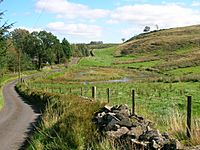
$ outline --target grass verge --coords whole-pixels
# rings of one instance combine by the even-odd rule
[[[111,145],[106,141],[101,141],[101,138],[95,126],[92,122],[92,116],[97,110],[105,104],[99,102],[89,101],[79,97],[72,95],[65,95],[48,93],[41,90],[33,90],[29,89],[24,85],[18,85],[17,89],[23,97],[29,98],[29,102],[33,104],[40,104],[42,113],[42,120],[37,128],[36,127],[37,132],[33,136],[29,142],[30,142],[28,149],[33,150],[43,150],[66,149],[75,150],[92,149],[97,149],[101,150],[107,149],[111,149]]]
[[[2,108],[4,103],[2,89],[3,91],[3,86],[7,83],[18,78],[18,74],[17,73],[13,74],[15,73],[9,73],[11,74],[7,74],[2,77],[1,76],[0,83],[0,110]],[[37,73],[39,72],[35,70],[32,71],[24,71],[22,74],[22,76],[25,76]]]

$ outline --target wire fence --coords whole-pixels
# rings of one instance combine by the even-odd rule
[[[127,89],[116,88],[96,87],[95,88],[95,92],[93,86],[74,87],[58,86],[52,86],[50,83],[49,85],[45,84],[29,84],[28,87],[32,89],[38,89],[42,90],[46,92],[56,93],[63,94],[71,94],[84,97],[87,98],[98,100],[102,102],[107,102],[114,105],[118,105],[122,103],[130,104],[131,102],[131,88]]]
[[[149,88],[149,90],[140,88],[135,88],[130,86],[126,87],[113,86],[112,88],[97,86],[91,86],[93,85],[85,86],[81,86],[75,87],[72,85],[61,85],[49,84],[36,83],[32,84],[28,84],[28,87],[34,89],[39,89],[43,90],[47,92],[65,94],[71,94],[103,102],[106,102],[112,105],[128,104],[128,106],[132,109],[132,113],[135,114],[135,112],[139,113],[144,110],[156,112],[161,116],[168,115],[170,110],[172,114],[174,110],[179,110],[180,108],[185,111],[185,115],[187,115],[187,136],[190,137],[191,127],[191,117],[192,105],[191,96],[187,96],[187,101],[185,100],[186,98],[185,94],[188,94],[188,91],[183,89],[175,90],[170,84],[168,89],[164,88]],[[194,101],[192,102],[197,105],[192,108],[196,108],[200,101]],[[170,98],[170,92],[176,95],[172,98]],[[145,100],[143,96],[145,95],[146,99]]]

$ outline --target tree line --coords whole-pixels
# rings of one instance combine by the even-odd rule
[[[82,57],[89,56],[90,52],[88,46],[85,44],[70,44],[65,37],[61,42],[55,35],[54,36],[51,32],[43,31],[38,32],[34,31],[30,33],[28,30],[22,29],[16,29],[10,32],[9,31],[13,26],[13,24],[4,23],[0,25],[0,76],[9,71],[17,72],[20,70],[31,70],[36,69],[40,70],[43,66],[56,64],[67,63],[71,57],[75,56],[78,57]],[[3,16],[3,11],[0,14],[0,24]]]
[[[26,70],[31,69],[40,69],[45,65],[59,64],[62,63],[66,62],[72,55],[72,48],[68,41],[64,38],[61,43],[58,38],[50,32],[44,31],[37,32],[35,31],[31,33],[28,31],[24,29],[15,29],[14,31],[10,32],[10,37],[6,40],[10,42],[10,46],[8,49],[12,47],[15,53],[16,62],[21,63],[22,69]],[[9,66],[9,69],[14,69],[17,67],[15,66]]]

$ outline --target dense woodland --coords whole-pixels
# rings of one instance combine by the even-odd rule
[[[87,45],[83,44],[70,44],[65,37],[61,42],[56,36],[51,33],[46,31],[42,31],[38,32],[35,31],[31,33],[24,29],[15,29],[9,33],[9,31],[15,24],[2,23],[2,17],[4,17],[4,13],[0,13],[1,24],[0,29],[0,74],[1,76],[10,71],[15,72],[19,70],[27,70],[40,69],[44,66],[63,63],[67,63],[72,56],[80,57],[89,56],[89,49]]]

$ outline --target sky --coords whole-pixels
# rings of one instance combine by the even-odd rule
[[[155,30],[157,25],[159,29],[161,29],[193,25],[200,24],[200,0],[4,0],[0,5],[0,11],[5,11],[4,17],[0,23],[3,24],[3,22],[14,23],[12,30],[16,28],[20,28],[28,30],[31,32],[45,30],[54,34],[61,40],[65,37],[70,43],[88,43],[91,41],[102,41],[105,43],[120,43],[122,38],[128,39],[138,34],[142,33],[145,26],[150,26],[151,30]]]

